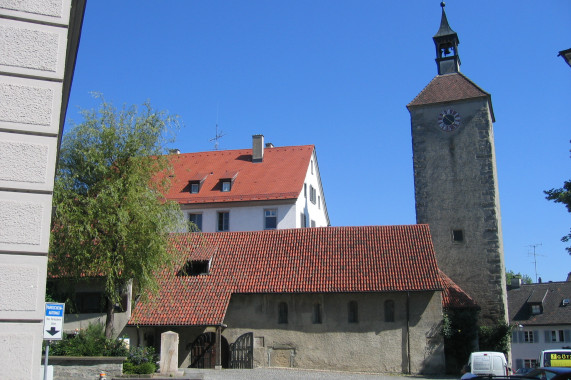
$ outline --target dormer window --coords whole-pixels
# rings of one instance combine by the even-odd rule
[[[206,174],[200,173],[193,173],[188,180],[188,184],[185,190],[192,194],[196,194],[199,193],[202,186],[207,176]]]
[[[537,304],[533,304],[532,306],[531,304],[531,311],[533,315],[541,314],[541,305]]]
[[[221,192],[230,192],[233,186],[235,180],[239,172],[235,171],[226,171],[223,175],[219,177],[219,184],[219,188]]]
[[[209,274],[210,260],[189,260],[182,269],[178,270],[177,276],[192,276],[205,275]]]

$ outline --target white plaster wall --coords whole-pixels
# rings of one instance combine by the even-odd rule
[[[311,161],[313,164],[313,174],[311,168],[312,164],[309,164],[304,182],[306,185],[307,191],[305,195],[303,188],[296,204],[296,209],[297,213],[296,220],[296,227],[303,227],[301,224],[301,213],[305,213],[307,217],[307,227],[311,227],[311,220],[315,220],[315,227],[326,227],[329,223],[326,212],[326,206],[324,194],[321,184],[320,176],[316,156],[314,151],[312,155]],[[316,194],[317,200],[314,205],[310,200],[310,186],[316,189]]]
[[[59,129],[60,110],[61,106],[62,86],[62,82],[42,81],[0,75],[0,110],[0,130],[30,132],[35,132],[47,135],[57,136]]]
[[[49,191],[53,190],[55,166],[57,150],[57,139],[53,137],[26,135],[14,133],[6,133],[0,132],[0,188],[8,188],[16,190],[32,190]]]
[[[278,227],[276,228],[281,229],[296,228],[295,207],[291,204],[268,204],[252,206],[237,206],[223,207],[226,205],[222,204],[217,208],[200,208],[189,210],[183,210],[188,220],[188,213],[202,213],[202,232],[216,232],[218,212],[230,211],[230,220],[229,231],[255,231],[264,229],[264,210],[269,209],[277,209]]]
[[[516,360],[521,359],[534,359],[539,360],[541,351],[551,349],[560,349],[564,346],[571,346],[571,342],[556,342],[546,341],[545,336],[545,330],[567,330],[571,329],[571,325],[554,325],[550,326],[526,327],[520,330],[516,328],[513,332],[526,331],[537,331],[538,342],[530,343],[514,343],[512,339],[511,348],[511,353],[512,363],[514,371],[517,370],[516,364]]]
[[[15,17],[24,18],[28,18],[42,22],[52,23],[66,26],[69,22],[69,10],[71,6],[71,0],[35,0],[31,1],[13,0],[0,0],[0,14]]]
[[[18,323],[2,322],[0,326],[0,378],[5,379],[41,379],[40,365],[43,323]]]

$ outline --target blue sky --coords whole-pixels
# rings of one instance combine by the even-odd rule
[[[179,115],[183,124],[174,146],[184,152],[212,151],[216,123],[224,135],[219,142],[219,149],[251,148],[251,135],[262,134],[276,146],[315,144],[331,222],[333,226],[415,224],[410,118],[406,106],[436,74],[435,50],[432,38],[439,28],[441,9],[438,1],[416,0],[387,1],[359,0],[130,1],[88,0],[67,116],[67,121],[81,122],[78,109],[98,106],[89,92],[99,92],[117,106],[151,102],[154,107]],[[556,53],[571,47],[571,1],[491,0],[466,1],[450,0],[446,5],[448,20],[460,38],[461,71],[491,95],[496,119],[494,125],[506,267],[517,272],[542,277],[543,281],[564,281],[571,270],[571,259],[559,238],[569,232],[571,218],[564,206],[544,200],[543,190],[561,186],[571,173],[571,128],[569,124],[571,69]],[[537,255],[534,263],[532,244]]]

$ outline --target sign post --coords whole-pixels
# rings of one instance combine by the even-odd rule
[[[46,347],[44,363],[44,380],[47,380],[48,368],[49,347],[51,340],[63,340],[63,332],[62,334],[65,307],[65,303],[51,303],[45,302],[45,308],[43,340],[46,340]]]

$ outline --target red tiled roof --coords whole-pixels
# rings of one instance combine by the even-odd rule
[[[252,163],[252,149],[217,151],[172,155],[171,161],[174,172],[170,189],[166,195],[168,199],[183,203],[204,203],[260,200],[297,199],[301,191],[314,149],[313,145],[265,148],[263,162]],[[220,179],[234,178],[230,192],[222,192],[220,188]],[[198,181],[204,179],[198,194],[190,194],[189,181]]]
[[[491,102],[491,95],[483,90],[468,78],[460,72],[435,76],[431,82],[407,105],[408,108],[417,106],[476,98],[487,98],[492,116],[492,120],[495,122]]]
[[[355,292],[422,291],[437,291],[442,289],[428,225],[407,225],[402,226],[330,227],[265,231],[209,233],[188,233],[171,235],[171,251],[180,258],[178,267],[160,272],[159,277],[160,286],[157,295],[137,304],[129,321],[130,325],[216,325],[223,322],[228,304],[233,293],[332,293]],[[177,272],[197,251],[202,252],[205,247],[213,247],[209,275],[187,276],[174,276]]]
[[[439,273],[444,289],[442,293],[442,307],[446,309],[447,308],[471,308],[478,309],[480,308],[474,300],[466,293],[443,272],[439,269]]]

